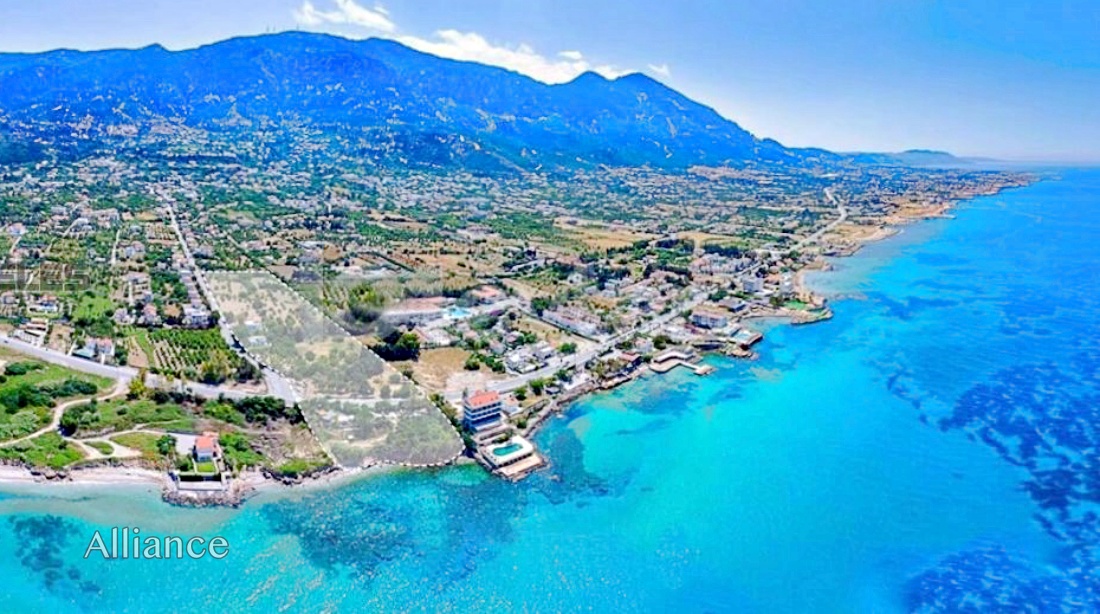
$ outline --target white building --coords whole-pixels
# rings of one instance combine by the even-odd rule
[[[475,431],[487,430],[498,426],[501,422],[501,416],[503,409],[503,403],[499,393],[492,391],[481,391],[465,397],[463,401],[463,423],[469,428]]]

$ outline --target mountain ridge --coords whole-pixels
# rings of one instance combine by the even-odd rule
[[[564,84],[546,84],[508,69],[435,56],[387,39],[352,40],[329,34],[288,32],[234,38],[176,52],[159,45],[97,51],[56,50],[40,53],[0,53],[0,121],[68,125],[89,121],[103,131],[115,126],[166,121],[209,130],[240,130],[297,126],[336,130],[352,138],[391,140],[394,160],[427,159],[433,164],[465,164],[476,158],[525,169],[606,165],[686,168],[694,165],[731,166],[833,164],[845,158],[818,148],[791,149],[770,138],[759,138],[711,108],[640,72],[609,79],[589,71]]]

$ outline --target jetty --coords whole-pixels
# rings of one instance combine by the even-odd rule
[[[763,333],[746,328],[740,328],[735,334],[731,336],[730,340],[734,343],[746,349],[757,343],[763,339]]]
[[[497,475],[513,481],[519,480],[545,465],[544,459],[539,455],[530,441],[520,435],[514,435],[506,440],[479,449],[478,460],[492,472]]]
[[[683,367],[691,370],[697,375],[703,376],[711,373],[716,369],[712,366],[695,364],[698,358],[693,352],[678,350],[668,350],[657,355],[649,365],[651,370],[657,373],[666,373],[677,367]]]

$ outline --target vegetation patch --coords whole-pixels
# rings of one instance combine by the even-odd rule
[[[180,405],[170,402],[161,403],[148,399],[120,400],[93,401],[66,409],[60,423],[60,430],[67,435],[85,435],[123,431],[135,428],[139,425],[167,429],[171,428],[187,430],[194,426],[194,416]]]
[[[55,469],[61,469],[84,459],[83,455],[77,447],[64,440],[58,433],[47,433],[38,437],[0,449],[0,458],[23,462],[36,467],[47,467]]]
[[[219,444],[222,449],[227,464],[234,470],[239,470],[243,468],[259,466],[265,463],[265,457],[254,448],[248,436],[238,433],[224,433],[219,436]]]
[[[46,426],[51,418],[51,410],[58,400],[95,395],[108,380],[89,376],[83,376],[63,368],[34,361],[18,361],[6,364],[0,379],[0,440],[10,440],[28,435]]]
[[[114,436],[110,440],[123,446],[140,452],[143,459],[156,462],[163,458],[158,448],[157,444],[160,436],[150,433],[136,432],[134,433],[126,433]]]
[[[105,455],[112,455],[114,451],[114,447],[109,443],[101,441],[89,441],[84,443],[90,447]]]
[[[217,329],[200,330],[182,329],[159,329],[151,331],[134,334],[134,341],[146,356],[154,373],[164,373],[187,379],[215,385],[223,383],[230,379],[249,381],[259,376],[254,367],[235,353],[226,343]]]

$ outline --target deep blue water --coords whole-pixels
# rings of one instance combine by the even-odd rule
[[[1100,611],[1097,504],[1100,494],[1100,294],[1100,172],[1073,170],[1056,179],[961,205],[956,219],[920,223],[815,277],[814,283],[834,296],[835,319],[815,326],[770,326],[757,363],[712,359],[720,369],[708,378],[682,373],[651,377],[581,402],[539,434],[538,443],[555,464],[517,486],[485,478],[477,468],[387,474],[336,489],[253,500],[241,510],[194,511],[169,508],[147,491],[100,493],[69,487],[0,494],[0,599],[4,611],[240,611],[362,611],[372,609],[447,611],[696,611],[703,612]],[[232,550],[225,561],[104,561],[80,558],[93,530],[121,523],[146,532],[228,537]]]

